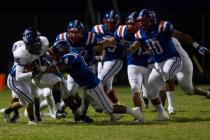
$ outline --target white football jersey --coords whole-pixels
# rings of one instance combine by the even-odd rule
[[[40,36],[41,41],[42,45],[40,52],[40,54],[38,55],[33,54],[29,53],[27,49],[26,48],[26,44],[21,40],[14,43],[12,50],[13,52],[14,62],[16,66],[15,68],[16,74],[16,80],[19,81],[26,80],[30,80],[32,76],[32,72],[24,72],[24,67],[25,65],[29,65],[36,60],[40,61],[41,56],[44,56],[48,50],[49,46],[49,42],[47,38],[43,36]]]
[[[42,45],[40,52],[40,54],[38,55],[33,54],[29,53],[24,42],[24,41],[21,40],[14,43],[12,50],[13,51],[14,61],[20,65],[25,65],[30,64],[41,56],[45,54],[47,51],[49,46],[49,42],[47,38],[43,36],[40,36],[41,41]]]

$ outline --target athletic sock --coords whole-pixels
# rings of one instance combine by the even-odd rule
[[[174,107],[174,91],[166,91],[168,103],[169,108],[170,107]]]

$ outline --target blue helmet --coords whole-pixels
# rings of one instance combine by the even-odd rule
[[[137,12],[133,12],[129,14],[126,19],[126,24],[129,23],[135,23],[135,21],[136,21],[138,16]]]
[[[28,28],[26,28],[23,33],[23,40],[26,45],[26,48],[30,53],[35,54],[39,54],[42,46],[40,38],[40,33],[36,30],[30,27]]]
[[[156,14],[153,10],[146,9],[142,9],[144,10],[141,10],[137,18],[137,20],[140,20],[145,19],[149,20],[151,24],[156,24],[157,23]]]
[[[109,11],[104,14],[103,21],[106,22],[114,22],[118,23],[120,19],[120,17],[117,13],[116,11],[112,10]]]
[[[52,47],[53,51],[54,54],[58,54],[62,55],[68,52],[70,47],[71,47],[68,41],[64,40],[59,40],[55,42]]]
[[[67,27],[68,30],[73,31],[71,30],[76,31],[82,31],[83,32],[84,31],[84,27],[83,23],[78,20],[73,20],[71,21],[70,21]]]

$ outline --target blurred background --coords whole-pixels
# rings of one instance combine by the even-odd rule
[[[0,44],[0,73],[7,75],[13,63],[13,59],[11,49],[14,42],[21,39],[23,29],[29,26],[37,28],[44,36],[48,37],[49,41],[52,43],[57,35],[61,32],[66,31],[66,28],[69,21],[73,19],[79,19],[84,22],[87,31],[91,29],[96,24],[101,23],[101,20],[105,11],[112,9],[117,10],[121,17],[121,24],[124,24],[124,21],[129,12],[138,11],[144,8],[154,9],[157,14],[157,18],[160,20],[167,20],[173,23],[175,28],[190,35],[198,41],[202,45],[210,49],[210,1],[204,0],[176,0],[172,1],[166,0],[98,0],[63,0],[57,1],[51,0],[35,1],[13,1],[9,0],[0,5]],[[190,46],[183,44],[183,46],[192,59],[194,66],[194,82],[197,84],[210,84],[210,64],[208,61],[210,60],[210,56],[202,56],[197,53],[195,49]],[[119,84],[127,84],[127,80],[126,71],[125,72],[121,72],[115,81]],[[125,66],[123,70],[127,70]]]

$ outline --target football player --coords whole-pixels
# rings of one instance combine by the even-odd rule
[[[175,38],[172,39],[174,45],[179,53],[182,59],[182,67],[181,71],[176,74],[176,78],[178,82],[178,84],[183,90],[187,95],[199,95],[204,96],[208,98],[210,95],[210,91],[208,90],[203,89],[194,85],[192,80],[193,78],[193,65],[191,60],[189,56],[185,50],[182,47],[179,41]],[[163,89],[160,93],[161,99],[163,104],[165,104],[165,100],[166,98],[165,94],[166,94],[164,90]],[[203,55],[205,52],[204,50]],[[207,49],[208,48],[204,49],[207,50]],[[168,98],[168,95],[167,96]]]
[[[137,19],[138,19],[139,25],[141,29],[135,34],[137,41],[132,45],[135,49],[135,47],[141,47],[139,48],[145,47],[145,48],[150,51],[148,52],[151,56],[148,62],[151,67],[153,67],[153,69],[149,77],[149,81],[148,83],[150,88],[147,89],[150,100],[156,104],[156,110],[159,112],[163,112],[164,110],[160,99],[155,101],[153,99],[159,96],[159,92],[164,82],[165,84],[166,82],[166,90],[167,94],[173,95],[174,93],[174,79],[176,75],[181,69],[182,62],[180,56],[172,42],[173,26],[170,22],[166,21],[162,21],[158,22],[157,23],[156,14],[153,10],[146,9],[142,9],[144,10],[141,10]],[[174,101],[170,99],[168,108],[169,112],[174,112],[175,108],[174,107]],[[169,118],[165,112],[165,118]]]
[[[29,125],[36,125],[39,118],[39,101],[38,96],[36,92],[36,87],[32,82],[32,78],[33,78],[38,74],[36,70],[34,70],[34,64],[33,62],[38,59],[43,55],[44,55],[48,48],[49,43],[46,37],[40,35],[35,29],[31,28],[28,28],[24,30],[23,35],[23,40],[22,40],[15,42],[12,49],[13,53],[14,61],[14,65],[8,77],[7,83],[9,88],[18,95],[20,101],[20,105],[22,106],[27,104],[27,108],[29,120]],[[16,105],[12,104],[11,107],[3,112],[4,117],[8,120],[10,112],[15,109],[19,109],[19,105]],[[35,105],[35,117],[34,114],[34,103]],[[29,70],[29,69],[32,71],[27,71],[26,68]]]
[[[95,46],[97,43],[97,37],[95,33],[91,32],[87,32],[86,33],[85,28],[82,22],[78,20],[73,20],[69,22],[67,28],[67,32],[64,32],[60,34],[56,37],[56,40],[65,40],[69,42],[71,46],[75,47],[78,50],[88,66],[89,66],[92,71],[95,72],[95,56],[94,52],[97,50],[95,50]],[[88,97],[85,97],[88,95],[85,93],[83,94],[82,103],[82,111],[84,116],[86,116],[87,111],[89,103],[90,102]],[[68,87],[77,87],[77,83],[69,76],[67,78],[67,83],[70,84]],[[76,92],[78,92],[74,89],[68,89]],[[83,91],[86,92],[86,90]]]
[[[89,68],[86,64],[82,57],[77,50],[72,47],[71,46],[67,41],[61,40],[56,42],[55,42],[51,50],[54,58],[58,63],[57,67],[60,71],[65,72],[66,72],[71,75],[72,78],[81,86],[92,92],[87,92],[91,98],[92,102],[90,103],[94,106],[96,106],[103,110],[103,112],[104,112],[112,116],[115,113],[126,113],[131,115],[141,122],[145,121],[144,120],[143,116],[140,111],[140,107],[130,108],[120,105],[113,105],[113,104],[110,100],[106,94],[103,89],[103,87],[100,81],[97,77]],[[57,69],[54,67],[48,67],[45,72],[53,72]]]
[[[10,91],[13,93],[11,93],[12,95],[11,104],[8,108],[4,108],[0,110],[0,111],[4,117],[5,122],[12,122],[12,123],[16,122],[19,117],[19,113],[18,109],[22,107],[22,106],[19,101],[19,99],[17,95],[14,91]],[[12,112],[13,112],[13,114],[11,118],[10,116]]]
[[[106,48],[104,54],[103,52],[103,57],[102,61],[104,62],[99,62],[98,65],[98,78],[101,80],[107,94],[111,101],[116,104],[118,103],[118,98],[117,100],[116,94],[112,86],[113,82],[114,76],[117,75],[122,68],[123,64],[123,55],[122,48],[116,45],[109,47]],[[103,20],[103,24],[95,25],[92,30],[95,34],[96,33],[99,39],[100,40],[104,40],[104,39],[113,37],[115,29],[117,28],[120,18],[116,11],[112,10],[110,10],[104,14]]]
[[[179,42],[176,41],[178,40],[173,39],[173,42],[178,52],[179,52],[183,62],[182,66],[182,70],[177,75],[177,79],[179,83],[184,90],[186,92],[190,94],[194,94],[207,96],[208,98],[209,91],[207,91],[198,87],[194,86],[193,87],[192,78],[192,72],[193,70],[192,63],[186,52],[184,54],[184,50],[182,49],[183,51],[180,50],[181,46]],[[191,45],[202,55],[208,54],[210,51],[210,50],[205,47],[202,46],[195,41],[192,37],[187,34],[182,32],[175,29],[174,29],[172,35],[180,41],[187,44]],[[170,114],[175,114],[175,109],[172,105],[170,108],[170,102],[174,102],[173,101],[174,96],[172,92],[171,93],[167,92],[169,93],[166,93],[167,97],[169,103],[168,110]],[[182,74],[183,74],[186,76],[184,79]],[[187,71],[189,72],[187,75]],[[188,67],[188,68],[185,67],[189,66]]]
[[[147,81],[150,71],[150,70],[147,66],[147,61],[149,57],[145,52],[147,50],[141,49],[140,49],[135,52],[136,51],[129,47],[135,40],[134,34],[138,31],[137,18],[138,14],[135,12],[131,12],[127,17],[126,21],[126,25],[120,25],[116,30],[113,37],[104,40],[99,43],[102,47],[107,46],[119,44],[118,47],[122,49],[123,48],[127,49],[128,53],[127,54],[127,60],[128,68],[127,66],[128,72],[128,77],[131,89],[132,97],[134,104],[134,106],[139,107],[142,109],[143,102],[141,99],[141,94],[140,94],[142,82],[144,83],[143,85],[147,86]]]

